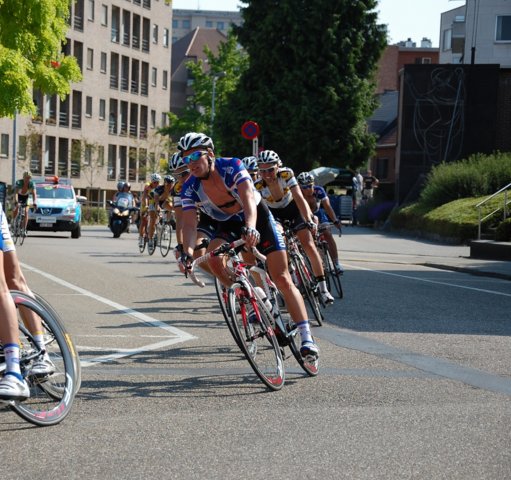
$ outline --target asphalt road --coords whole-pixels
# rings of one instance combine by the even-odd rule
[[[321,350],[321,374],[315,378],[306,377],[292,358],[286,361],[287,381],[281,392],[268,392],[250,369],[231,338],[218,309],[213,288],[199,289],[179,274],[171,258],[138,253],[134,233],[114,240],[105,228],[84,228],[81,240],[53,234],[44,237],[33,233],[18,250],[29,284],[58,310],[77,344],[84,368],[82,386],[70,415],[58,426],[41,429],[24,422],[9,410],[0,410],[2,478],[177,479],[254,479],[258,478],[301,479],[502,479],[511,477],[511,376],[511,282],[406,263],[406,255],[440,255],[441,247],[396,241],[390,247],[369,230],[347,228],[338,243],[343,251],[345,297],[328,309],[326,326],[313,328]]]

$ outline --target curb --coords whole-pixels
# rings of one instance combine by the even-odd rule
[[[443,270],[447,270],[465,273],[470,274],[475,276],[479,276],[497,278],[505,280],[511,281],[511,275],[497,272],[478,270],[471,268],[461,267],[457,266],[447,265],[432,263],[424,263],[420,264],[427,267],[439,269]]]

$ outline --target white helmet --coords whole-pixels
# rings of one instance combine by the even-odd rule
[[[202,133],[190,132],[181,137],[178,143],[178,148],[181,152],[189,150],[195,148],[201,147],[214,149],[214,145],[211,138]]]
[[[278,154],[272,150],[264,150],[259,153],[257,160],[257,164],[264,163],[276,163],[280,166],[282,163]]]
[[[181,152],[177,152],[172,155],[172,156],[169,162],[169,163],[168,167],[169,171],[174,171],[181,167],[185,166],[184,161],[183,163]]]
[[[160,182],[161,180],[161,175],[157,173],[153,173],[152,175],[151,173],[150,180],[152,182]]]
[[[302,172],[297,176],[297,180],[299,184],[299,185],[303,186],[310,185],[314,183],[314,178],[312,174],[308,172]]]
[[[249,172],[254,172],[258,170],[257,158],[254,156],[243,157],[242,161],[246,168]]]

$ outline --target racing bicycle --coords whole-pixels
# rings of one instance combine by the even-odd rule
[[[330,253],[327,242],[324,236],[325,230],[330,229],[332,225],[320,225],[318,229],[318,233],[315,238],[316,246],[322,260],[327,287],[330,292],[334,292],[332,286],[335,286],[335,288],[338,298],[343,299],[343,292],[341,280],[342,273],[337,271]]]
[[[19,239],[19,245],[22,246],[26,237],[25,223],[26,213],[26,204],[22,203],[18,203],[18,212],[17,216],[13,220],[11,230],[11,234],[14,244],[18,244],[17,243]]]

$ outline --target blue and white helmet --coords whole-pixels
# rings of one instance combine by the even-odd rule
[[[210,148],[214,151],[214,145],[212,139],[206,135],[202,133],[194,132],[190,132],[181,137],[178,143],[178,148],[181,152],[201,147],[206,148]]]
[[[177,152],[172,155],[172,156],[169,161],[168,168],[169,171],[174,171],[186,165],[183,163],[181,152]]]
[[[160,182],[161,180],[161,175],[157,173],[153,173],[152,175],[151,173],[150,180],[152,182]]]
[[[299,184],[299,185],[304,186],[310,185],[314,183],[314,178],[312,174],[308,172],[302,172],[297,176],[297,180]]]
[[[249,172],[256,172],[258,171],[258,167],[257,158],[254,156],[243,157],[242,161],[246,168]]]

